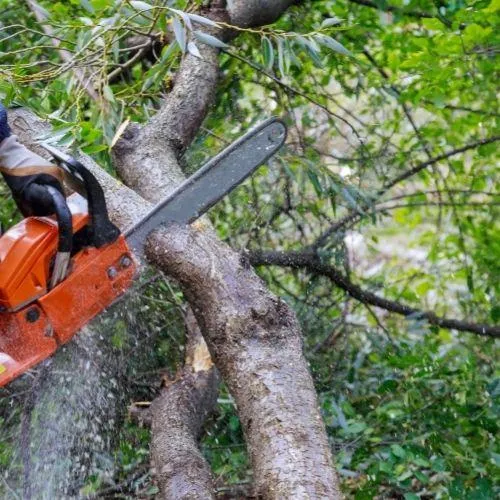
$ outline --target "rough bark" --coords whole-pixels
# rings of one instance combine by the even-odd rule
[[[300,0],[227,0],[227,10],[232,24],[241,27],[251,27],[260,26],[273,23],[291,6],[300,2]]]
[[[301,330],[294,314],[285,303],[268,292],[264,284],[235,252],[214,237],[209,230],[175,227],[153,234],[149,248],[149,258],[178,281],[194,312],[214,360],[235,399],[247,442],[254,472],[256,494],[266,498],[340,498],[324,426],[318,407],[314,388],[302,350]]]
[[[270,294],[251,269],[242,263],[238,254],[222,243],[207,228],[199,230],[178,228],[156,234],[149,245],[149,255],[159,267],[179,281],[194,311],[215,362],[235,398],[245,433],[254,472],[256,493],[267,498],[339,498],[339,493],[325,431],[317,405],[316,395],[302,350],[301,333],[295,317],[286,304]],[[203,61],[188,55],[184,60],[178,73],[173,91],[166,99],[156,118],[143,128],[132,128],[115,149],[115,163],[126,182],[147,199],[156,201],[170,191],[182,177],[178,159],[191,140],[207,113],[216,88],[218,67],[217,51],[205,46]],[[293,2],[274,2],[272,7],[266,2],[233,2],[228,10],[232,22],[241,23],[250,16],[254,16],[250,22],[272,22]],[[253,12],[260,7],[264,12]]]
[[[198,441],[207,416],[214,410],[217,400],[219,377],[192,312],[187,318],[188,339],[186,364],[173,382],[167,381],[165,387],[149,409],[152,416],[152,432],[151,457],[155,477],[159,487],[161,498],[178,500],[187,499],[198,499],[202,500],[214,498],[214,488],[210,467],[199,450]]]
[[[134,124],[128,127],[123,136],[116,144],[113,151],[114,165],[124,182],[135,189],[140,195],[151,201],[157,201],[167,194],[185,178],[177,160],[192,141],[203,121],[214,98],[219,69],[218,62],[219,50],[207,45],[198,43],[201,59],[188,53],[184,57],[175,78],[173,90],[167,97],[157,114],[143,127]],[[214,8],[206,16],[217,20],[226,20],[219,8]],[[214,35],[221,35],[212,31]]]

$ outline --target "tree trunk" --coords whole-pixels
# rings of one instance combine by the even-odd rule
[[[215,238],[209,230],[178,227],[153,234],[149,248],[150,259],[177,280],[192,307],[214,360],[235,399],[247,442],[254,472],[256,494],[265,498],[340,498],[323,422],[318,407],[315,391],[302,350],[301,331],[295,315],[285,302],[269,293],[263,283],[240,255]]]
[[[150,239],[146,252],[152,262],[179,282],[192,308],[212,356],[237,403],[254,471],[256,494],[267,498],[340,498],[325,430],[318,407],[315,391],[302,350],[301,332],[295,315],[283,301],[271,294],[242,257],[217,239],[209,228],[199,224],[194,228],[172,228],[155,233]],[[27,421],[37,425],[37,415],[45,420],[37,429],[50,431],[40,447],[28,436],[31,463],[35,459],[45,473],[36,477],[38,498],[54,498],[69,491],[56,484],[74,470],[66,465],[62,474],[56,467],[71,461],[97,463],[99,457],[110,449],[112,443],[104,439],[110,424],[123,409],[120,397],[123,393],[121,373],[130,366],[120,363],[105,336],[91,328],[68,347],[69,362],[61,352],[54,357],[51,369],[54,375],[70,373],[77,360],[91,371],[65,379],[41,378]],[[209,46],[200,47],[204,62],[187,54],[180,68],[174,89],[155,118],[143,127],[130,126],[114,151],[116,166],[126,180],[146,198],[153,202],[173,189],[183,178],[178,159],[194,136],[208,110],[215,91],[218,69],[217,51]],[[210,394],[209,383],[194,388],[188,377],[177,395],[168,387],[153,407],[153,452],[155,465],[165,496],[177,495],[186,479],[191,483],[207,473],[202,463],[176,484],[175,469],[176,462],[167,446],[173,435],[167,420],[173,418],[166,400],[177,399],[179,408],[193,405],[202,407]],[[87,157],[82,157],[83,162],[96,173],[106,192],[112,218],[123,228],[138,220],[152,205],[107,175]],[[294,1],[233,1],[228,3],[226,16],[243,26],[272,22]],[[20,111],[14,116],[13,125],[29,148],[44,126],[30,115]],[[192,436],[182,444],[190,457],[197,456],[194,439],[200,420],[181,419],[178,414],[174,424]],[[85,402],[75,418],[64,394]],[[71,436],[64,448],[50,447],[50,441]],[[38,487],[50,482],[53,486],[42,490],[48,494],[38,495]],[[40,401],[54,402],[51,412]],[[221,16],[220,5],[210,14]],[[83,447],[78,446],[79,440],[86,440]],[[54,424],[49,429],[47,418]]]

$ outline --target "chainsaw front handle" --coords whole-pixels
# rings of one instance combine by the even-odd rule
[[[55,260],[50,283],[50,289],[54,288],[67,277],[73,243],[73,238],[72,215],[67,203],[66,199],[63,194],[53,187],[49,186],[46,188],[53,200],[54,210],[58,224],[58,248]]]
[[[90,222],[88,230],[88,243],[96,248],[100,248],[108,244],[115,242],[121,234],[119,229],[110,221],[103,190],[95,176],[80,162],[68,155],[47,144],[41,144],[53,157],[58,163],[66,169],[78,180],[82,180],[88,204]]]

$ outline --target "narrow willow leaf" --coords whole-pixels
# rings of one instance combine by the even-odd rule
[[[175,54],[178,49],[179,45],[176,43],[171,43],[170,45],[166,46],[162,49],[161,58],[161,60],[160,58],[161,63],[165,63]]]
[[[91,13],[95,13],[95,10],[89,0],[80,0],[80,5],[86,10]]]
[[[320,181],[316,172],[310,169],[308,169],[307,173],[310,180],[318,196],[322,196],[323,192],[323,189],[321,185]]]
[[[351,208],[357,211],[363,212],[355,198],[347,186],[342,189],[342,195],[345,200]]]
[[[282,38],[278,38],[277,40],[278,54],[278,66],[282,77],[285,77],[286,75],[285,63],[284,58],[284,42]]]
[[[325,28],[338,25],[342,22],[342,19],[341,19],[337,17],[332,17],[334,18],[329,18],[324,20],[321,25],[321,28]]]
[[[196,44],[192,41],[190,41],[189,43],[188,41],[187,48],[188,52],[194,56],[200,59],[202,59],[202,58],[201,54]]]
[[[297,56],[296,54],[297,44],[294,40],[293,43],[289,43],[290,49],[289,53],[290,59],[290,66],[294,66],[298,69],[301,69],[303,66],[301,61]]]
[[[219,27],[217,23],[205,17],[195,14],[188,13],[187,15],[188,15],[191,20],[200,24],[215,27]]]
[[[264,36],[262,39],[261,45],[262,49],[264,64],[265,67],[268,71],[271,70],[274,64],[274,50],[272,42],[270,41],[268,37]]]
[[[330,37],[325,35],[316,35],[315,37],[316,41],[322,45],[327,47],[336,52],[348,56],[353,57],[353,54],[341,44],[337,41]]]
[[[119,55],[120,57],[119,50],[119,45],[118,41],[116,41],[112,44],[112,48],[113,58],[115,62],[119,62]]]
[[[284,40],[284,54],[285,70],[287,74],[289,74],[291,65],[292,65],[292,60],[295,55],[293,52],[293,49],[289,39],[288,38]]]
[[[151,10],[155,7],[143,1],[135,0],[130,0],[130,5],[135,9],[140,11]]]
[[[316,42],[312,40],[306,38],[299,35],[296,39],[297,43],[304,47],[307,53],[312,59],[314,64],[318,67],[322,67],[322,62],[320,56],[320,48]]]
[[[204,33],[200,31],[194,31],[194,34],[197,39],[203,43],[204,43],[210,46],[218,48],[229,48],[229,45],[228,45],[220,40],[214,36]]]
[[[187,29],[191,30],[190,31],[193,29],[190,18],[187,13],[177,9],[170,8],[171,11],[175,13],[180,17],[182,18]]]
[[[115,102],[115,100],[113,92],[111,88],[107,85],[103,87],[103,95],[106,100],[110,102]]]
[[[176,40],[179,46],[183,53],[186,51],[186,31],[179,18],[175,17],[173,19],[173,27]]]

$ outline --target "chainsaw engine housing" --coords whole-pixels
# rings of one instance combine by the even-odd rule
[[[57,251],[58,237],[57,221],[49,217],[31,217],[22,221],[0,237],[0,386],[4,385],[41,361],[52,355],[59,346],[67,342],[88,322],[107,307],[129,287],[135,274],[135,264],[124,237],[120,236],[113,242],[100,248],[85,246],[72,256],[69,273],[66,279],[50,291],[49,286],[53,262]],[[75,235],[89,224],[86,199],[74,193],[67,201],[72,214],[73,230]]]

